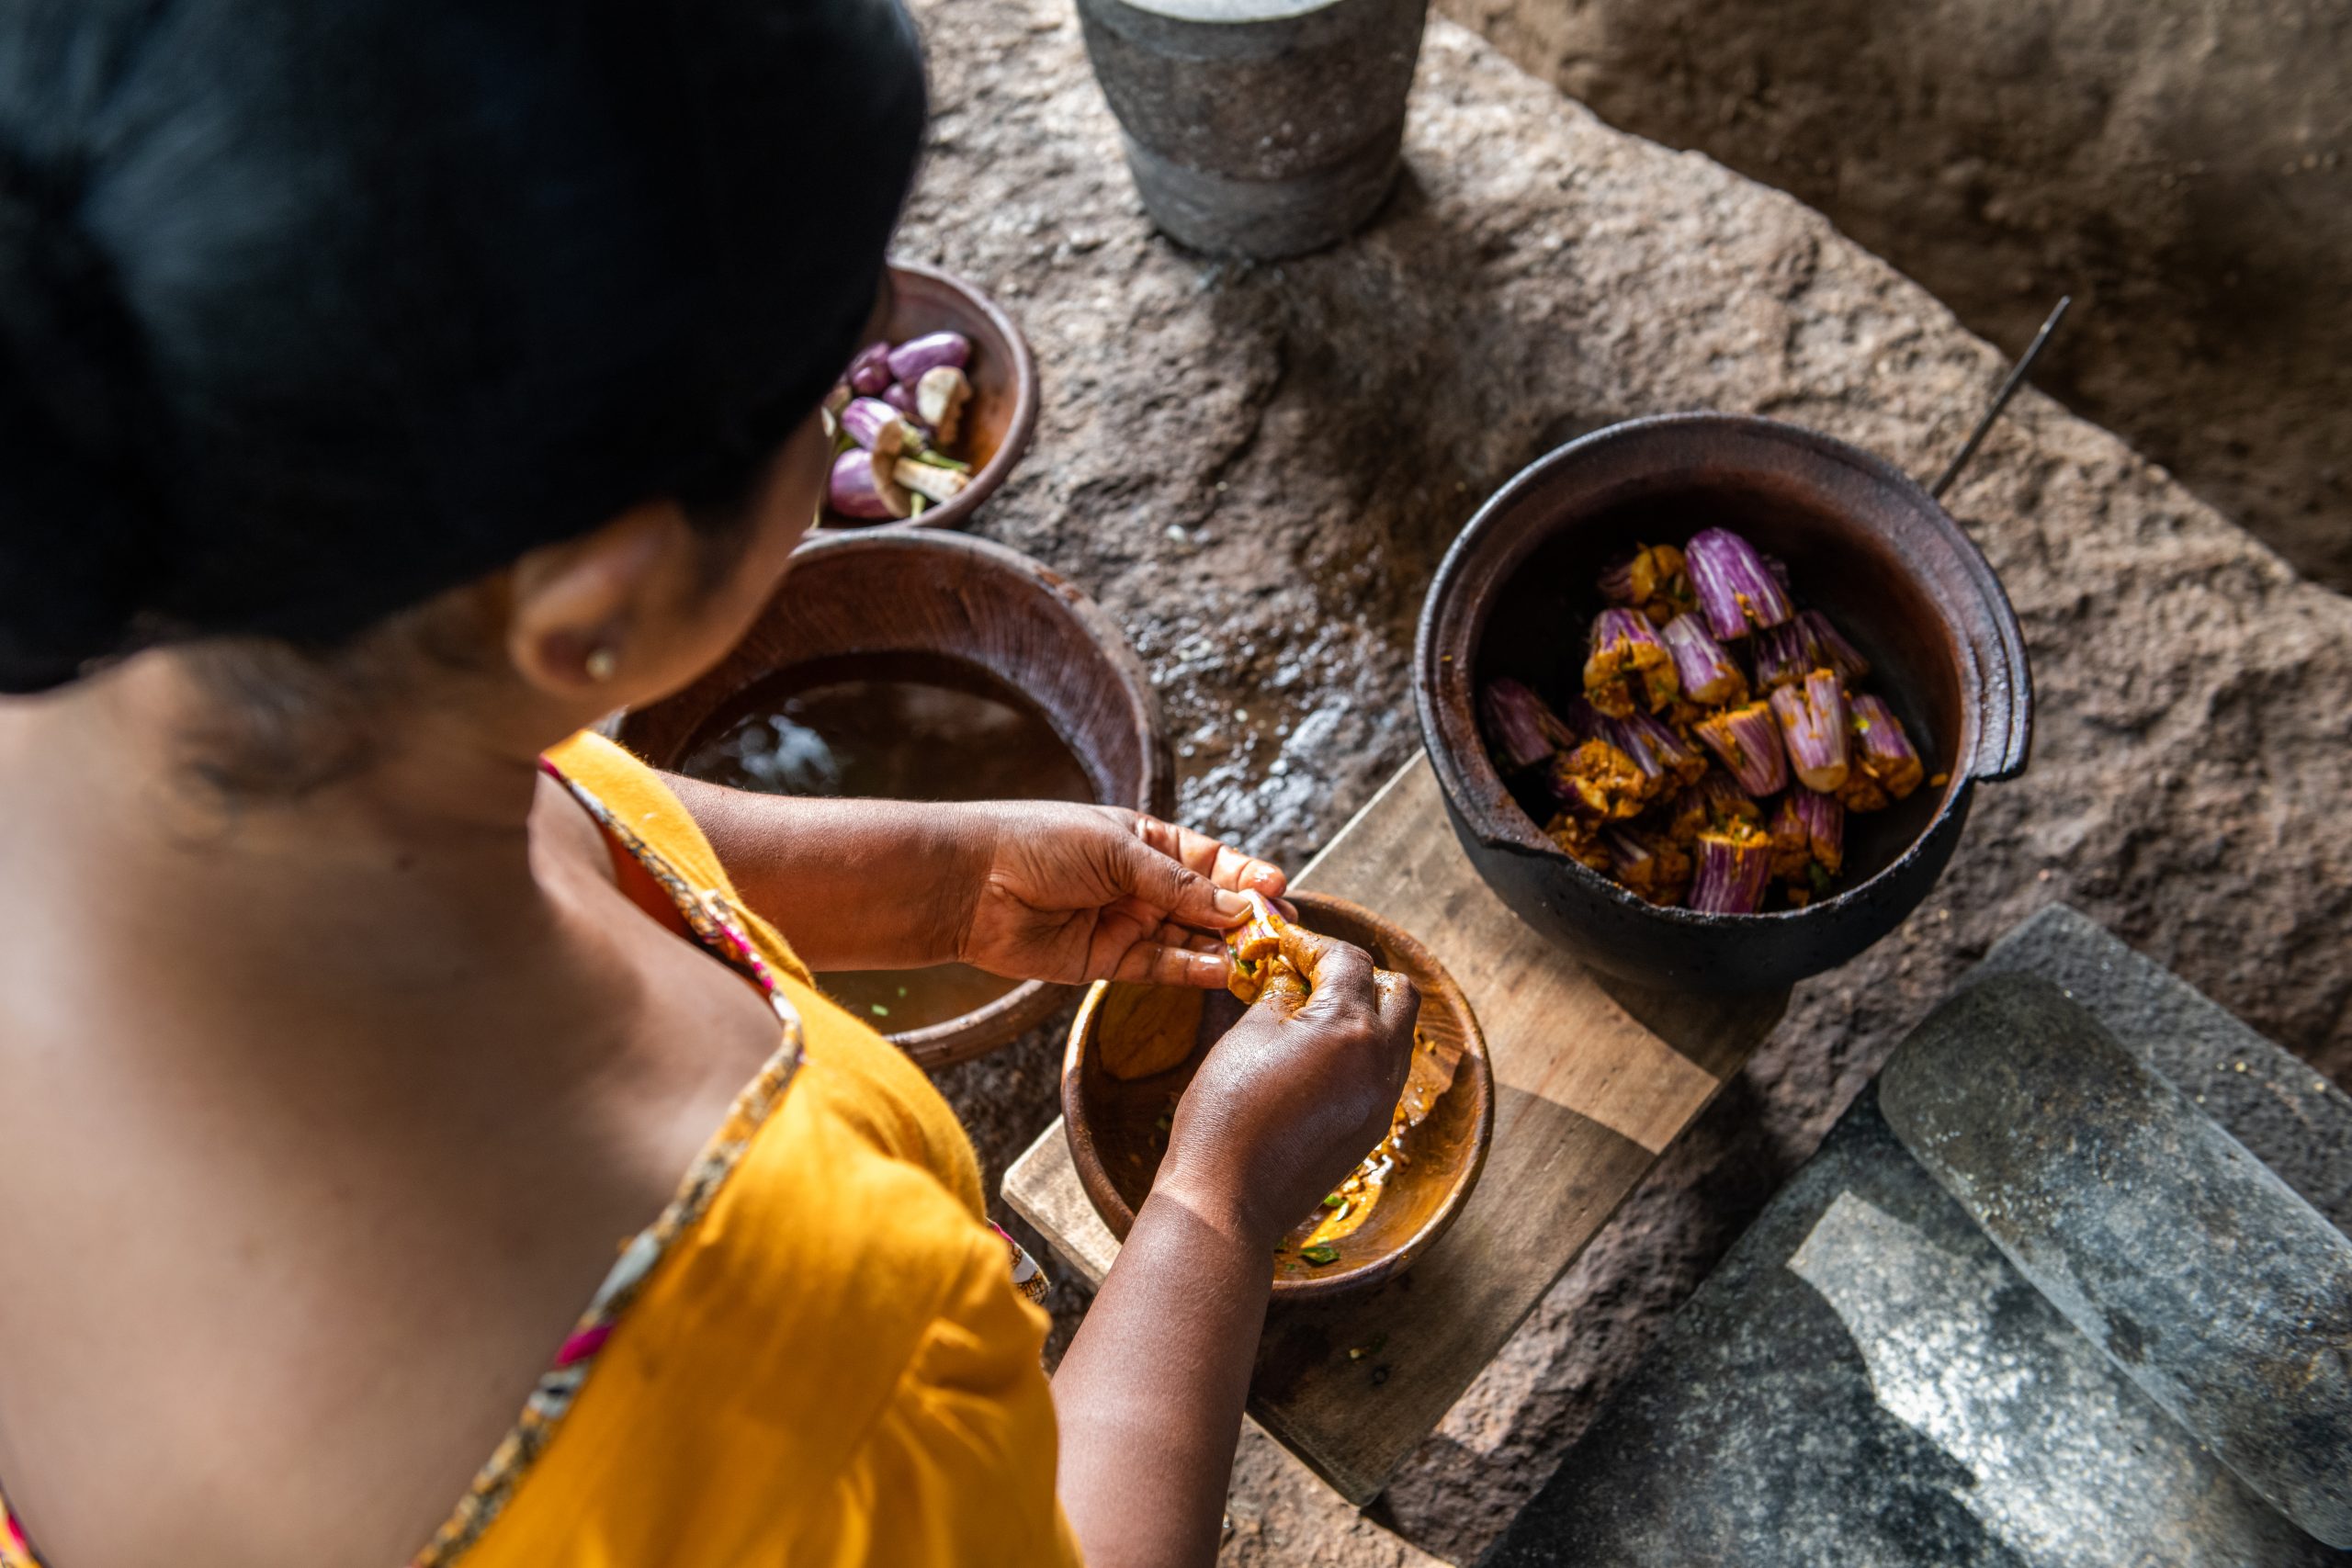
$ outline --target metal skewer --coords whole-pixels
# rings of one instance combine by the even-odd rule
[[[2015,392],[2024,384],[2030,371],[2069,308],[2072,296],[2062,296],[2026,350],[2016,362],[1967,439],[1939,477],[1928,487],[1929,494],[1939,500],[1962,471]]]

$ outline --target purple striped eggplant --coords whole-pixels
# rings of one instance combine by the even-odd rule
[[[1685,549],[1686,570],[1713,636],[1726,641],[1745,637],[1752,627],[1778,626],[1793,614],[1786,591],[1754,547],[1739,536],[1723,528],[1710,528],[1692,536]]]

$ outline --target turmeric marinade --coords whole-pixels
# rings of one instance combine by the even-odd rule
[[[1385,1137],[1317,1209],[1291,1229],[1276,1251],[1321,1268],[1340,1259],[1342,1242],[1368,1222],[1386,1187],[1398,1170],[1411,1166],[1410,1135],[1451,1085],[1459,1055],[1443,1053],[1417,1026],[1410,1073]],[[1227,987],[1244,1004],[1254,1004],[1275,979],[1283,977],[1306,990],[1306,983],[1281,952],[1285,922],[1266,900],[1252,892],[1250,919],[1227,939],[1233,963]]]

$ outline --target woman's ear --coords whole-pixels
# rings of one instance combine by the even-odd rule
[[[675,502],[639,504],[587,536],[535,549],[518,559],[507,573],[509,604],[505,642],[509,660],[526,683],[551,697],[605,710],[688,677],[707,660],[707,650],[683,647],[699,639],[680,634],[692,611],[706,547]],[[691,666],[679,678],[677,665]]]
[[[590,716],[658,698],[684,686],[727,655],[769,603],[822,498],[831,442],[813,410],[768,462],[729,535],[695,525],[676,501],[652,501],[633,507],[588,535],[531,551],[505,573],[507,658],[528,686]]]

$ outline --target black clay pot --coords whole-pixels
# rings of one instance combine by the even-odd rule
[[[1948,513],[1912,479],[1877,457],[1807,429],[1747,416],[1700,412],[1627,421],[1561,447],[1527,468],[1483,506],[1447,554],[1426,601],[1417,645],[1416,693],[1424,738],[1460,841],[1487,881],[1521,918],[1593,967],[1647,986],[1719,991],[1776,988],[1846,962],[1892,930],[1927,896],[1955,850],[1976,784],[2013,777],[2026,763],[2030,732],[2031,681],[2017,618],[1992,569]],[[1841,890],[1804,908],[1754,915],[1718,915],[1650,905],[1566,855],[1540,829],[1541,801],[1519,798],[1495,768],[1476,719],[1476,693],[1487,679],[1507,674],[1551,693],[1577,690],[1599,570],[1636,541],[1679,543],[1706,525],[1728,526],[1789,563],[1800,604],[1826,611],[1873,663],[1869,687],[1889,700],[1920,752],[1932,783],[1885,811],[1849,817]]]

